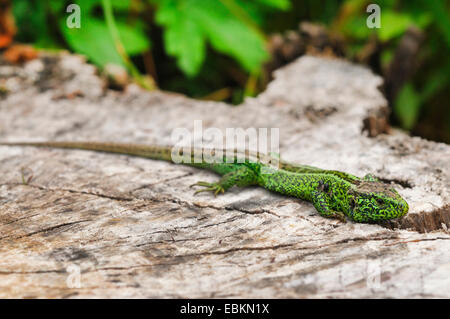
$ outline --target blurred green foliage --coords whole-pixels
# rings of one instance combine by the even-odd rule
[[[382,67],[386,68],[390,62],[399,39],[410,26],[415,26],[425,32],[426,38],[419,53],[418,65],[422,68],[428,69],[419,69],[415,77],[406,83],[400,91],[393,104],[394,114],[400,126],[407,130],[411,130],[417,125],[420,115],[428,101],[449,86],[450,75],[450,25],[449,2],[442,0],[435,0],[431,1],[423,0],[400,1],[394,0],[379,0],[375,2],[381,7],[381,29],[370,29],[365,26],[366,15],[360,15],[369,2],[364,0],[350,0],[343,3],[349,13],[340,25],[340,30],[350,41],[351,52],[357,53],[360,48],[361,42],[365,42],[374,32],[383,47],[382,58]],[[447,121],[445,131],[446,137],[439,138],[450,141],[450,122]],[[448,110],[446,116],[450,116]]]
[[[13,10],[19,30],[19,40],[32,42],[35,46],[45,48],[64,48],[66,44],[75,52],[86,55],[91,61],[101,67],[111,63],[125,66],[123,61],[116,49],[105,19],[96,11],[102,4],[102,0],[78,0],[74,2],[81,7],[81,28],[67,28],[67,18],[72,12],[66,12],[66,7],[70,2],[56,0],[40,1],[16,0],[13,3]],[[143,22],[136,19],[132,24],[128,24],[125,20],[119,21],[116,24],[122,42],[128,55],[140,54],[150,48],[150,40],[145,33],[145,26]],[[121,18],[128,13],[131,4],[131,0],[112,1],[113,8]]]
[[[178,65],[187,75],[192,76],[197,74],[204,61],[206,52],[206,44],[208,43],[217,51],[230,56],[237,60],[245,70],[253,73],[258,72],[262,64],[268,57],[265,47],[265,36],[255,21],[261,21],[260,12],[257,6],[267,6],[277,9],[286,9],[290,6],[288,0],[256,0],[251,2],[243,0],[152,0],[157,5],[156,22],[164,28],[164,42],[167,52],[177,58]]]
[[[13,0],[13,13],[19,30],[16,39],[44,49],[68,49],[85,55],[101,68],[110,63],[123,66],[136,78],[141,73],[147,73],[154,77],[159,87],[168,90],[174,90],[196,97],[209,96],[235,103],[241,102],[244,96],[258,94],[258,79],[264,76],[263,68],[264,62],[270,59],[267,48],[269,34],[297,29],[299,21],[311,21],[321,23],[345,38],[347,59],[354,59],[361,51],[370,38],[376,36],[381,46],[381,75],[391,61],[399,41],[407,29],[413,25],[424,31],[426,39],[419,51],[418,63],[420,67],[401,89],[392,106],[397,124],[403,128],[434,139],[450,142],[449,80],[450,68],[450,28],[449,1],[440,0],[277,0],[39,0]],[[366,24],[367,17],[366,6],[373,2],[381,6],[381,29],[369,29]],[[65,11],[70,2],[81,6],[81,29],[69,29],[65,21],[71,13]]]
[[[65,19],[60,19],[60,28],[61,32],[71,49],[75,51],[87,55],[96,65],[103,66],[108,63],[123,65],[123,61],[115,48],[114,42],[107,25],[104,20],[94,17],[88,9],[80,11],[88,17],[81,19],[82,23],[82,28],[67,28]],[[117,22],[116,25],[123,45],[128,55],[136,55],[146,51],[150,48],[150,42],[142,27],[135,27],[128,25],[124,22]],[[91,5],[98,1],[91,0]]]

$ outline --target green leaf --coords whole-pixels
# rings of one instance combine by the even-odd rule
[[[258,2],[265,5],[276,8],[276,9],[285,10],[289,9],[291,5],[289,0],[257,0],[257,2]]]
[[[188,0],[190,5],[189,11],[192,16],[199,24],[203,30],[212,46],[218,51],[233,56],[248,72],[256,72],[264,61],[269,57],[265,49],[265,42],[260,33],[232,15],[230,11],[219,1]]]
[[[394,56],[394,53],[392,48],[387,48],[381,52],[381,64],[383,68],[388,66],[391,62]]]
[[[418,93],[414,89],[411,83],[407,83],[401,90],[397,96],[394,105],[394,112],[397,117],[400,121],[401,125],[404,129],[409,130],[413,128],[417,121],[421,105],[421,99]]]
[[[421,13],[421,14],[417,16],[416,20],[415,20],[418,26],[422,29],[424,29],[429,26],[432,21],[433,21],[432,16],[432,15],[427,12],[423,13]]]
[[[128,11],[131,6],[131,1],[133,0],[114,0],[116,1],[111,1],[111,2],[113,9],[120,11]]]
[[[356,16],[354,17],[349,19],[343,26],[343,32],[357,39],[366,40],[370,35],[373,31],[373,29],[369,29],[367,26],[366,21],[367,18],[364,16]]]
[[[410,25],[413,24],[413,20],[409,15],[397,13],[392,11],[388,11],[384,12],[382,10],[381,15],[381,28],[376,29],[380,40],[384,42],[394,38],[403,34]]]
[[[126,51],[130,55],[135,55],[140,54],[144,52],[150,48],[150,41],[147,36],[141,28],[132,27],[124,23],[116,22],[120,37]]]
[[[178,16],[178,12],[179,10],[183,10],[183,6],[179,3],[177,6],[177,2],[174,0],[152,0],[152,2],[158,5],[158,10],[157,10],[155,19],[158,24],[168,27],[170,27],[170,24],[176,22],[176,20]]]
[[[205,38],[199,25],[186,14],[186,8],[184,4],[179,5],[174,1],[169,0],[167,1],[162,1],[156,16],[156,22],[167,27],[164,33],[164,42],[167,53],[177,58],[177,64],[182,71],[189,76],[197,74],[204,60],[205,54]]]
[[[189,19],[186,19],[180,16],[176,23],[173,23],[164,34],[165,47],[169,54],[177,57],[178,66],[189,76],[197,74],[204,60],[206,48],[205,47],[205,39],[199,26],[193,21]]]
[[[232,56],[249,72],[256,72],[268,55],[265,49],[265,40],[250,17],[240,5],[239,1],[227,0],[177,0],[152,0],[159,5],[156,15],[156,22],[165,28],[164,34],[165,46],[168,53],[176,57],[179,66],[186,74],[191,76],[197,74],[203,62],[205,54],[205,46],[207,42],[211,44],[213,48],[222,53]]]
[[[77,29],[75,28],[71,29],[67,27],[65,19],[61,20],[61,29],[64,37],[71,48],[75,51],[86,55],[96,64],[103,67],[106,64],[111,63],[124,66],[123,62],[117,51],[108,29],[104,21],[90,17],[89,19],[84,19],[81,24],[81,28]],[[121,23],[117,23],[117,27],[123,44],[126,51],[129,55],[139,54],[148,49],[150,44],[144,33],[140,29],[136,29]]]
[[[91,18],[92,19],[86,19],[81,23],[82,27],[79,29],[74,28],[74,29],[67,28],[65,20],[62,21],[61,25],[62,33],[70,47],[77,52],[85,55],[96,64],[100,66],[110,63],[124,66],[122,60],[116,50],[107,28],[103,21]]]
[[[101,4],[101,0],[77,0],[76,2],[80,7],[82,15],[84,15],[87,17],[89,16],[93,8]]]

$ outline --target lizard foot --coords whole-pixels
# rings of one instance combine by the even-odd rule
[[[219,193],[223,193],[226,191],[225,190],[220,184],[216,183],[211,183],[200,181],[196,183],[191,185],[190,187],[199,186],[206,187],[203,189],[201,189],[194,192],[194,196],[195,195],[201,192],[209,192],[207,191],[213,192],[216,197]]]

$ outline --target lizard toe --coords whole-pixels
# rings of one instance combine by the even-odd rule
[[[198,182],[190,186],[200,186],[205,187],[205,188],[195,191],[194,194],[195,195],[202,192],[211,192],[216,196],[221,193],[223,193],[226,191],[225,190],[221,185],[217,183]]]

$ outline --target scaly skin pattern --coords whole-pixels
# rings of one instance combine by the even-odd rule
[[[274,192],[302,199],[312,203],[321,216],[332,218],[337,218],[344,221],[346,216],[355,222],[374,222],[401,217],[408,213],[408,204],[397,192],[393,187],[379,181],[374,177],[370,175],[360,178],[344,172],[322,169],[310,166],[287,163],[277,159],[277,166],[266,164],[270,158],[258,153],[222,150],[219,154],[217,150],[190,148],[187,152],[177,151],[176,155],[183,156],[186,160],[181,164],[214,171],[223,177],[216,183],[199,182],[193,185],[204,187],[194,193],[207,191],[212,192],[216,195],[225,192],[233,186],[243,186],[256,185]],[[22,142],[18,143],[0,143],[0,146],[28,146],[88,150],[121,154],[180,163],[173,160],[173,147],[167,146],[158,146],[95,142],[45,142],[39,143]],[[215,163],[211,158],[197,156],[204,153],[217,156]]]

